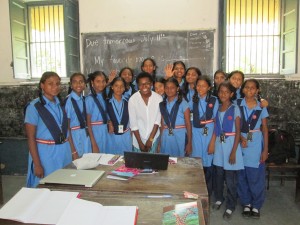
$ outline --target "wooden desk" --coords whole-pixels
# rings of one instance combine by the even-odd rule
[[[100,203],[104,205],[137,205],[139,209],[138,224],[145,224],[154,225],[162,223],[163,207],[176,204],[196,201],[192,199],[185,199],[183,195],[183,191],[188,191],[199,195],[198,202],[202,204],[203,211],[206,224],[209,224],[209,212],[208,195],[201,160],[192,158],[180,158],[177,164],[169,165],[168,170],[164,171],[160,171],[156,174],[139,175],[128,181],[124,181],[108,179],[105,174],[96,185],[91,188],[87,188],[79,186],[63,185],[40,185],[39,187],[44,187],[52,190],[75,191],[81,192],[81,198],[84,199]],[[96,168],[99,170],[103,170],[108,172],[122,165],[122,163],[119,163],[114,166],[100,166]],[[172,198],[146,198],[150,195],[172,195]]]

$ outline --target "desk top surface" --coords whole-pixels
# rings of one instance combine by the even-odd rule
[[[160,171],[156,174],[138,175],[131,179],[126,181],[114,180],[106,177],[109,172],[122,165],[122,161],[113,166],[99,166],[95,169],[106,171],[105,175],[91,188],[87,188],[82,186],[50,184],[44,185],[39,185],[40,188],[48,188],[52,190],[73,191],[80,191],[82,199],[98,202],[104,205],[135,205],[139,207],[138,220],[138,224],[147,224],[152,225],[161,224],[163,215],[163,207],[183,203],[194,201],[198,201],[200,220],[200,224],[205,224],[204,219],[208,222],[208,195],[204,175],[202,164],[200,159],[192,158],[179,158],[177,164],[169,164],[168,170]],[[193,192],[201,197],[197,200],[189,199],[184,198],[183,191]],[[14,221],[0,220],[0,224],[20,224]],[[150,195],[169,195],[172,197],[151,198]]]
[[[99,165],[96,169],[105,171],[105,175],[91,188],[87,188],[82,186],[50,184],[40,185],[38,187],[46,187],[52,189],[64,189],[80,191],[97,191],[129,193],[138,193],[161,194],[165,194],[182,195],[183,191],[188,191],[203,196],[208,196],[202,164],[200,159],[190,158],[179,158],[177,164],[170,164],[166,170],[153,174],[148,174],[138,175],[126,181],[115,180],[107,178],[109,172],[122,165],[122,161],[113,166],[105,166]]]

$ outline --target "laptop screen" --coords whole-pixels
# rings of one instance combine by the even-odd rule
[[[145,152],[124,152],[125,166],[129,168],[151,169],[156,170],[167,170],[168,167],[169,155],[165,154],[143,153]]]

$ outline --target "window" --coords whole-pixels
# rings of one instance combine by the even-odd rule
[[[224,18],[225,22],[224,34],[225,38],[224,55],[225,62],[223,66],[226,71],[241,70],[246,74],[257,75],[267,75],[292,74],[296,72],[297,51],[297,24],[298,0],[226,0],[223,6],[225,9],[225,14]]]
[[[10,12],[13,54],[13,66],[15,78],[29,79],[34,78],[38,78],[46,71],[55,71],[62,77],[66,77],[72,73],[80,71],[79,52],[78,7],[78,1],[73,0],[53,1],[30,1],[10,0]]]

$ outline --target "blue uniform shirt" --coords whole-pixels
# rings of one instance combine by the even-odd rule
[[[269,116],[268,112],[266,108],[261,108],[260,106],[260,102],[257,101],[257,104],[255,108],[251,109],[250,110],[246,104],[246,102],[244,98],[241,103],[241,105],[244,109],[244,115],[247,120],[248,118],[254,110],[262,110],[262,111],[258,120],[254,128],[254,130],[259,130],[257,131],[252,133],[252,141],[248,141],[247,143],[248,147],[246,148],[242,148],[243,152],[243,157],[245,166],[254,168],[258,168],[260,163],[260,158],[263,147],[263,135],[260,129],[262,123],[262,119],[266,118]],[[240,133],[243,137],[247,138],[247,134],[245,133]]]

